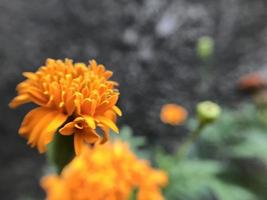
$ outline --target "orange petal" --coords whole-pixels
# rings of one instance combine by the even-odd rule
[[[68,136],[66,135],[72,135],[74,132],[74,124],[76,123],[72,122],[68,122],[70,123],[67,123],[64,127],[59,130],[60,134]]]
[[[81,111],[83,114],[87,114],[87,115],[91,114],[91,110],[92,100],[88,98],[86,98],[83,102],[81,106]]]
[[[113,106],[117,103],[119,96],[119,94],[116,94],[112,96],[109,101],[111,103],[109,104]]]
[[[42,91],[35,87],[31,87],[29,88],[27,93],[32,101],[38,105],[45,105],[45,103],[47,103],[49,99],[48,100],[47,96],[44,95]]]
[[[103,131],[103,135],[102,139],[100,143],[102,144],[106,143],[109,139],[110,135],[109,133],[109,129],[108,128],[104,126],[100,126],[100,127]]]
[[[97,107],[96,112],[96,113],[101,114],[105,112],[110,106],[110,105],[109,101],[104,101]]]
[[[21,94],[23,95],[19,95],[12,100],[9,104],[9,107],[14,108],[15,108],[23,104],[31,102],[30,101],[30,99],[28,95],[26,94]]]
[[[120,116],[122,116],[122,112],[119,107],[115,106],[113,106],[112,109],[114,112]]]
[[[65,104],[66,110],[69,116],[70,115],[73,113],[73,112],[75,108],[74,101],[74,96],[71,90],[67,90],[66,94],[64,95],[66,96],[65,99]]]
[[[81,155],[79,154],[83,151],[82,150],[84,144],[83,137],[79,134],[75,134],[74,137],[74,146],[76,155]]]
[[[34,126],[33,129],[32,129],[28,139],[28,144],[31,144],[32,147],[36,146],[40,137],[40,135],[44,129],[48,126],[49,123],[53,118],[56,112],[50,109],[47,109],[43,108],[45,109],[42,114],[42,116],[39,116],[38,121]]]
[[[50,87],[52,94],[53,92],[53,98],[54,96],[53,100],[55,104],[56,105],[58,106],[61,102],[62,101],[61,97],[62,91],[61,93],[61,88],[59,84],[60,83],[54,82],[53,82]]]
[[[108,118],[101,116],[97,116],[94,118],[104,125],[112,129],[114,132],[119,133],[119,129],[118,128],[114,122]]]
[[[85,141],[88,143],[92,144],[96,143],[99,139],[100,138],[99,136],[94,130],[90,129],[91,130],[86,131],[86,134],[84,136]]]
[[[23,72],[22,75],[27,78],[29,79],[36,80],[37,78],[36,74],[31,72]]]
[[[37,107],[39,108],[36,108],[27,113],[23,120],[23,121],[19,130],[19,134],[22,135],[29,136],[29,135],[40,119],[43,116],[47,113],[47,109],[42,107]]]
[[[87,116],[83,116],[83,117],[86,121],[89,127],[93,129],[97,128],[96,127],[95,121],[93,117],[86,115]]]
[[[80,92],[76,92],[75,94],[75,98],[74,103],[76,108],[76,112],[79,114],[81,114],[81,104],[83,96]]]
[[[46,145],[51,142],[55,133],[60,126],[66,121],[68,116],[62,113],[55,111],[53,113],[53,117],[51,118],[49,123],[47,125],[42,131],[40,134],[40,136],[38,142],[38,149],[40,153],[42,153],[46,151]]]

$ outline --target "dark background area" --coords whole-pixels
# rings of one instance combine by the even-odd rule
[[[43,198],[43,194],[39,186],[39,179],[43,172],[45,160],[45,156],[38,154],[36,149],[32,149],[26,145],[26,141],[18,136],[17,132],[23,117],[30,107],[24,106],[16,110],[9,109],[7,105],[15,95],[15,86],[23,80],[22,71],[34,71],[45,62],[45,58],[71,58],[75,61],[86,62],[90,59],[94,58],[115,73],[113,79],[119,82],[121,95],[119,104],[124,114],[119,121],[119,125],[126,124],[131,126],[136,134],[148,136],[150,144],[156,143],[164,146],[169,149],[175,148],[179,140],[178,135],[183,132],[182,128],[172,128],[161,123],[159,117],[161,106],[166,103],[173,102],[183,105],[192,113],[195,105],[198,101],[209,99],[216,101],[223,105],[234,106],[246,99],[236,91],[236,81],[243,74],[266,66],[267,60],[267,1],[263,0],[175,0],[137,0],[133,1],[119,0],[100,1],[96,0],[55,0],[43,1],[29,0],[25,1],[17,0],[0,0],[0,59],[1,63],[0,84],[1,101],[0,106],[0,136],[0,189],[1,199],[25,199],[29,197],[36,199]],[[213,59],[204,79],[202,78],[203,66],[196,54],[196,45],[198,38],[205,35],[211,36],[215,42],[215,50]],[[203,91],[198,88],[205,81],[209,87]]]

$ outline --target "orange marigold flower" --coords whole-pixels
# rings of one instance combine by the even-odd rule
[[[173,126],[182,124],[187,118],[187,114],[188,116],[186,109],[181,106],[174,104],[166,104],[162,106],[160,117],[162,122],[166,123],[167,124],[173,125]]]
[[[117,140],[115,143],[98,146],[94,148],[84,147],[81,154],[75,157],[73,161],[68,165],[64,169],[60,176],[52,175],[48,175],[41,180],[41,186],[46,190],[48,200],[85,200],[89,199],[100,200],[128,200],[132,192],[137,188],[137,200],[162,200],[164,199],[161,193],[160,188],[166,185],[168,180],[167,175],[162,171],[151,168],[148,162],[144,160],[139,160],[130,150],[127,144]]]
[[[115,88],[118,84],[108,79],[113,75],[111,71],[106,70],[104,66],[97,64],[95,60],[91,60],[88,65],[81,63],[73,63],[71,59],[59,60],[47,59],[46,64],[38,69],[36,73],[28,72],[22,73],[27,79],[17,85],[18,96],[13,99],[9,105],[10,107],[14,108],[26,103],[33,102],[39,106],[28,113],[25,117],[19,130],[19,134],[27,138],[29,143],[32,147],[37,146],[40,153],[46,151],[46,145],[52,140],[55,133],[62,125],[66,125],[59,131],[63,135],[69,135],[74,134],[74,144],[76,153],[79,154],[82,144],[85,142],[94,144],[101,138],[96,132],[97,127],[101,128],[105,134],[100,142],[104,143],[108,140],[109,134],[109,128],[118,133],[118,129],[115,123],[117,115],[121,116],[121,110],[116,106],[119,96],[119,92]]]

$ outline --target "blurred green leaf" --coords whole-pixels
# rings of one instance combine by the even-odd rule
[[[253,200],[257,198],[249,191],[239,186],[229,183],[225,182],[220,179],[218,175],[224,171],[225,169],[220,162],[209,160],[185,160],[177,161],[171,156],[158,151],[157,154],[157,162],[158,166],[168,172],[169,176],[169,185],[165,188],[164,193],[166,199],[189,200],[201,200],[199,199],[208,200],[216,199],[221,200]]]

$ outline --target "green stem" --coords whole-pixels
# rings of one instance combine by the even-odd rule
[[[58,174],[60,174],[63,168],[74,158],[75,154],[74,149],[73,136],[64,136],[59,133],[56,133],[54,137],[53,141],[48,147],[48,153],[47,151],[48,160],[51,164],[55,166]]]
[[[195,130],[192,131],[192,132],[182,145],[180,146],[177,152],[177,157],[179,160],[185,157],[186,157],[190,147],[196,140],[202,131],[206,124],[207,123],[199,122],[198,125]]]

